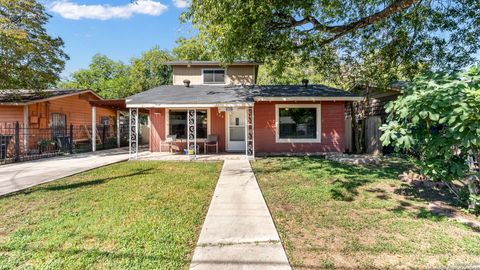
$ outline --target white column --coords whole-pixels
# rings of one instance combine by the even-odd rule
[[[197,147],[196,126],[196,109],[187,109],[187,153],[189,157],[189,159],[196,159],[197,153]],[[193,149],[194,153],[193,158],[190,154],[190,145],[193,141]]]
[[[246,129],[245,127],[246,132],[245,136],[246,146],[246,155],[247,159],[254,159],[255,157],[255,150],[254,129],[255,131],[254,122],[254,108],[255,107],[251,106],[246,108],[245,120],[246,124]]]
[[[138,108],[130,108],[129,121],[129,150],[130,158],[138,159]]]
[[[117,130],[117,146],[119,149],[121,145],[121,141],[120,130],[121,132],[120,125],[120,110],[117,110],[116,120]]]
[[[28,105],[25,105],[24,108],[24,117],[23,121],[24,139],[24,150],[26,154],[29,150],[29,110]]]
[[[138,157],[138,150],[139,140],[138,142],[139,136],[139,111],[137,107],[135,117],[135,132],[136,136],[135,153],[135,159],[139,158]]]
[[[96,150],[96,116],[96,106],[92,106],[92,136],[91,140],[92,146],[92,151],[95,152]]]
[[[248,135],[249,129],[248,112],[249,107],[245,107],[244,114],[244,123],[245,143],[245,156],[248,160],[248,148],[249,144]]]

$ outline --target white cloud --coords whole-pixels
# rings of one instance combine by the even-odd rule
[[[189,6],[190,5],[188,1],[186,0],[173,0],[173,4],[178,8],[184,8]]]
[[[116,18],[120,18],[124,19],[132,17],[135,14],[141,14],[154,16],[158,16],[167,10],[167,6],[159,2],[151,0],[141,0],[121,6],[99,5],[82,5],[66,0],[54,1],[50,6],[50,11],[58,14],[64,18],[76,20],[83,19],[90,19],[107,20]]]

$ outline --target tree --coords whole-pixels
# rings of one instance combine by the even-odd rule
[[[42,89],[52,85],[57,81],[66,61],[68,57],[63,50],[63,43],[62,39],[49,36],[44,26],[48,22],[49,16],[45,12],[44,6],[33,0],[0,0],[0,89],[17,89],[21,88]]]
[[[213,0],[193,0],[190,9],[184,16],[184,20],[190,20],[199,30],[200,34],[217,50],[223,61],[230,62],[237,59],[248,59],[267,62],[277,59],[291,58],[292,54],[301,55],[303,60],[312,60],[317,63],[317,72],[326,77],[348,67],[352,60],[362,64],[369,59],[374,59],[381,63],[376,71],[385,74],[395,74],[399,73],[403,76],[412,77],[420,71],[431,69],[457,69],[465,66],[474,61],[473,55],[480,47],[480,23],[480,3],[476,0],[404,0],[374,1],[353,0],[331,1],[307,0],[298,1],[266,0],[254,1],[232,0],[219,1]]]
[[[189,38],[180,38],[176,40],[177,46],[173,49],[173,53],[176,59],[182,60],[203,61],[214,60],[218,58],[215,49],[210,46],[205,39],[200,35]]]
[[[281,59],[275,60],[265,65],[260,66],[258,74],[258,79],[257,83],[263,85],[282,85],[299,84],[304,79],[308,79],[310,84],[316,84],[325,83],[326,79],[321,75],[317,73],[314,63],[310,62],[304,62],[298,57],[294,57],[291,59]]]
[[[480,151],[480,65],[471,69],[466,72],[449,74],[445,73],[430,73],[416,78],[407,88],[402,91],[402,95],[395,101],[388,104],[387,110],[389,114],[387,122],[381,129],[383,133],[381,139],[384,145],[393,145],[398,150],[403,150],[415,153],[418,156],[423,173],[435,181],[443,181],[449,183],[455,180],[465,180],[468,175],[469,168],[466,164],[466,160],[469,155],[478,155]],[[470,199],[476,202],[470,208],[480,206],[480,194],[471,194]],[[456,191],[453,185],[448,184],[452,191],[460,198],[460,194]]]
[[[70,81],[62,82],[58,85],[62,88],[70,88],[91,89],[96,91],[101,96],[105,98],[116,98],[128,96],[131,88],[129,77],[129,67],[123,63],[114,61],[103,55],[97,54],[93,56],[92,61],[88,68],[77,71],[72,74]]]
[[[58,86],[62,88],[86,88],[94,90],[100,95],[105,98],[123,98],[149,89],[160,85],[169,84],[171,81],[171,67],[162,64],[172,58],[168,52],[161,50],[156,46],[150,50],[145,52],[138,58],[132,58],[129,65],[123,63],[119,61],[112,60],[106,56],[98,54],[92,57],[92,61],[88,68],[74,72],[69,80],[60,82]]]
[[[164,62],[172,59],[171,55],[168,52],[160,50],[157,46],[155,48],[143,53],[140,58],[132,59],[130,70],[131,94],[147,90],[160,85],[165,85],[172,82],[171,76],[172,72],[171,67],[164,65]]]

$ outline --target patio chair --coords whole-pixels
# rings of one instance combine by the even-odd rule
[[[169,146],[169,150],[170,154],[172,151],[172,147],[176,140],[177,135],[168,135],[165,141],[162,141],[160,144],[160,149],[162,152],[162,150],[163,145],[167,145]]]
[[[207,152],[207,148],[210,146],[215,146],[216,148],[216,153],[218,153],[218,135],[208,135],[206,141],[204,143],[204,151],[205,155]]]

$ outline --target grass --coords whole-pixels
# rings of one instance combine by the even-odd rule
[[[397,176],[410,165],[400,160],[393,160],[381,166],[359,166],[343,164],[315,158],[290,158],[266,158],[252,162],[255,173],[272,214],[291,263],[294,269],[327,269],[331,268],[350,269],[427,268],[480,264],[480,233],[467,226],[434,214],[427,210],[427,203],[432,200],[445,200],[449,198],[449,194],[431,190],[419,189],[400,182]]]
[[[8,196],[0,197],[0,269],[183,269],[187,268],[221,168],[221,163],[140,162],[125,162],[101,168],[39,186]]]

